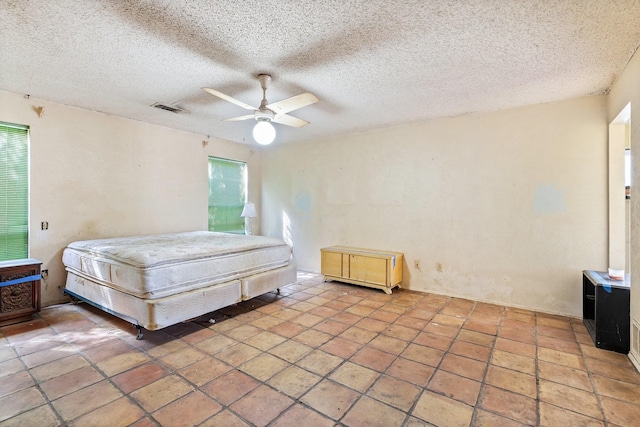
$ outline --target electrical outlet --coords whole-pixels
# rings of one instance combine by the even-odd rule
[[[47,221],[42,221],[41,224],[41,230],[48,230],[48,228],[49,226]]]
[[[41,275],[42,279],[47,279],[48,277],[48,269],[45,269],[41,271]]]

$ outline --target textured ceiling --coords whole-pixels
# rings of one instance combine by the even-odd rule
[[[251,131],[254,121],[224,122],[225,118],[247,114],[245,110],[201,91],[208,86],[257,107],[262,96],[256,73],[271,73],[274,80],[267,94],[271,103],[309,90],[321,101],[289,114],[312,122],[304,128],[296,129],[277,125],[277,143],[295,142],[421,120],[494,110],[606,92],[640,43],[640,2],[636,0],[448,0],[254,0],[232,1],[190,0],[0,0],[0,89],[170,127],[252,144]],[[156,101],[185,108],[188,113],[176,114],[149,107]]]

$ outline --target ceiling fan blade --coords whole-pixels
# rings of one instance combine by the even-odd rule
[[[284,114],[289,112],[312,104],[318,102],[318,98],[314,95],[308,92],[306,92],[299,95],[294,96],[290,98],[267,105],[267,109],[268,108],[276,113],[276,115],[280,114]]]
[[[285,114],[279,114],[274,117],[271,121],[277,123],[293,127],[300,128],[306,126],[310,122]]]
[[[245,103],[223,93],[213,89],[209,88],[201,88],[205,91],[215,96],[234,104],[245,109],[250,110],[255,110],[255,108]]]
[[[223,121],[240,121],[245,120],[254,119],[255,117],[252,113],[251,115],[247,115],[226,119]]]

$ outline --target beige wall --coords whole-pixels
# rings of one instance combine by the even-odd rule
[[[490,113],[423,122],[269,150],[262,154],[263,206],[262,226],[265,234],[289,236],[300,268],[315,271],[320,269],[320,248],[332,245],[347,245],[405,252],[404,283],[408,288],[562,314],[582,316],[581,270],[607,268],[607,130],[605,96],[595,96]],[[420,270],[414,269],[414,261],[420,261]]]
[[[640,53],[637,52],[613,86],[608,97],[608,120],[612,121],[629,102],[631,106],[630,133],[631,159],[631,194],[630,219],[631,235],[630,239],[631,289],[631,318],[640,323],[640,286],[637,282],[637,278],[640,277],[640,241],[635,237],[640,235],[640,222],[639,218],[640,208],[640,192],[637,184],[640,180],[640,156],[636,154],[640,153],[640,78]],[[634,360],[636,366],[640,370],[640,360]]]
[[[128,235],[207,229],[208,180],[207,173],[207,156],[219,156],[248,162],[250,181],[249,196],[260,212],[260,154],[253,152],[249,146],[213,139],[204,145],[203,136],[35,99],[26,99],[21,95],[0,91],[0,121],[30,125],[30,256],[43,261],[43,269],[49,269],[49,277],[43,281],[42,303],[47,305],[60,301],[66,275],[61,260],[62,249],[70,242],[76,240]],[[34,110],[34,106],[44,106],[44,115],[40,119]],[[42,231],[39,224],[48,220],[49,230]]]

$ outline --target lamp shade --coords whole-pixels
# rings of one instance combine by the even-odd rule
[[[241,214],[241,217],[246,217],[250,218],[257,217],[257,214],[254,203],[250,202],[244,204],[244,206],[243,210]]]
[[[275,128],[273,126],[269,121],[258,121],[253,130],[253,136],[257,143],[262,145],[266,145],[270,144],[274,141],[276,134]]]

